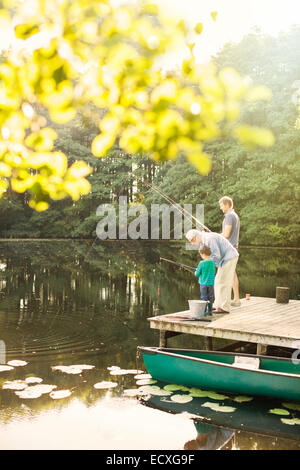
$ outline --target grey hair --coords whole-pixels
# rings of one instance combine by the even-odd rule
[[[201,231],[194,229],[190,229],[192,230],[188,230],[188,231],[185,235],[185,236],[189,242],[190,241],[194,238],[196,237],[197,241],[200,242],[202,238],[202,232],[199,232]],[[199,239],[200,236],[200,241]]]

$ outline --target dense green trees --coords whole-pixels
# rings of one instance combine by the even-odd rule
[[[300,28],[293,27],[290,31],[275,38],[262,35],[259,31],[249,35],[236,45],[228,44],[214,59],[218,70],[231,65],[243,76],[257,84],[266,86],[272,91],[272,99],[262,107],[252,102],[245,104],[239,121],[271,129],[276,139],[273,146],[263,150],[242,147],[232,138],[227,137],[205,143],[204,151],[212,157],[212,169],[207,175],[201,176],[184,155],[173,161],[162,163],[148,159],[145,155],[125,153],[116,145],[107,158],[95,159],[91,152],[91,143],[99,131],[96,117],[99,110],[92,105],[83,107],[74,120],[67,124],[54,126],[58,135],[54,150],[63,151],[68,157],[70,165],[77,160],[82,160],[92,167],[92,173],[88,178],[92,185],[92,191],[75,203],[67,200],[57,201],[44,213],[36,213],[28,207],[28,196],[10,191],[0,200],[0,237],[96,237],[95,229],[99,219],[96,215],[96,210],[100,203],[117,203],[120,195],[126,195],[129,202],[144,202],[149,208],[151,203],[164,203],[162,199],[142,182],[152,182],[179,203],[203,203],[205,208],[205,224],[212,230],[220,231],[222,218],[218,205],[218,199],[226,193],[234,199],[235,207],[241,218],[241,243],[281,245],[299,246],[300,161],[299,157],[300,131],[296,128],[297,110],[295,104],[297,97],[297,81],[300,77],[300,52],[297,46],[300,34]]]

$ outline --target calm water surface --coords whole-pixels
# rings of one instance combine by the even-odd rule
[[[147,317],[188,309],[187,299],[199,297],[198,286],[193,275],[166,263],[159,263],[160,256],[196,266],[199,261],[197,252],[186,251],[183,242],[96,242],[67,240],[63,241],[0,241],[0,341],[6,346],[0,358],[1,363],[16,359],[26,361],[27,365],[0,373],[0,449],[183,449],[186,442],[195,439],[197,432],[193,420],[185,413],[171,414],[162,410],[163,401],[144,404],[137,399],[124,396],[124,390],[137,387],[134,374],[111,376],[109,367],[116,366],[126,369],[144,368],[136,358],[136,345],[158,345],[158,332],[149,328]],[[248,292],[257,296],[275,297],[276,286],[290,286],[290,298],[300,299],[300,259],[298,250],[250,248],[243,247],[238,267],[241,294]],[[235,432],[235,448],[240,449],[300,449],[299,425],[288,426],[289,439],[273,425],[268,427],[268,420],[262,417],[267,436],[242,427]],[[5,381],[25,378],[32,375],[42,378],[44,384],[54,384],[59,389],[71,389],[71,397],[54,400],[47,394],[35,399],[20,398],[13,390],[1,389]],[[200,338],[185,335],[170,339],[171,347],[204,347]],[[96,366],[75,375],[53,370],[51,366],[85,364]],[[93,384],[102,381],[114,381],[119,385],[110,391],[94,389]],[[250,414],[255,420],[261,411],[253,406]],[[297,428],[292,436],[290,428]]]

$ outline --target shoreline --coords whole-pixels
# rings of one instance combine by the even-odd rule
[[[0,243],[3,242],[58,242],[56,241],[63,242],[74,241],[74,242],[78,241],[95,242],[97,238],[0,238]],[[128,239],[120,240],[118,239],[114,240],[108,239],[106,240],[98,240],[102,243],[122,242],[120,243],[129,242],[138,243],[145,242],[153,242],[155,243],[160,242],[167,243],[165,242],[172,243],[177,243],[183,240],[162,240],[164,239],[153,240],[149,239],[145,240],[136,240]],[[251,245],[248,244],[244,245],[240,245],[241,248],[260,248],[264,249],[268,248],[281,250],[285,249],[292,250],[300,250],[300,247],[278,246],[274,245],[274,246],[270,245],[266,246],[267,245]]]

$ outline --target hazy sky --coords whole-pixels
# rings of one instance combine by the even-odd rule
[[[293,24],[300,24],[300,0],[153,0],[159,5],[172,15],[176,14],[187,21],[192,25],[203,21],[203,33],[198,37],[197,42],[196,52],[201,60],[205,60],[212,54],[221,48],[225,43],[230,41],[237,42],[255,26],[259,26],[261,30],[272,35],[277,35],[281,30],[286,30]],[[217,10],[218,15],[215,23],[209,14]]]
[[[282,30],[287,30],[291,25],[296,24],[300,25],[300,0],[151,0],[156,3],[170,15],[185,19],[192,26],[196,25],[199,21],[203,23],[203,31],[201,35],[193,35],[190,41],[197,43],[194,51],[200,62],[207,61],[211,55],[218,51],[227,42],[237,42],[255,26],[259,26],[261,30],[272,35],[276,35]],[[0,16],[0,50],[8,45],[11,40],[9,32],[2,25]],[[181,50],[169,57],[170,61],[170,65],[181,61],[185,52]],[[137,0],[110,0],[114,4],[120,4],[129,2],[134,4]],[[217,20],[214,22],[210,15],[214,11],[218,11]],[[22,0],[26,2],[29,0]]]

